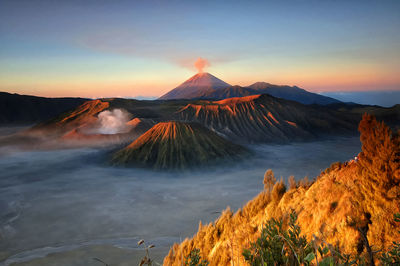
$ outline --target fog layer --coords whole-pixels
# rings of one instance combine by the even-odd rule
[[[94,254],[104,254],[102,259],[113,265],[124,265],[117,260],[124,256],[117,252],[136,248],[136,241],[143,238],[161,248],[159,252],[159,263],[171,244],[195,233],[199,221],[208,222],[218,217],[220,211],[229,206],[235,210],[252,198],[263,188],[262,181],[265,170],[271,167],[277,177],[283,176],[285,181],[290,174],[299,179],[305,176],[314,177],[333,162],[349,160],[359,153],[361,147],[358,138],[339,138],[332,140],[286,145],[258,145],[250,146],[256,153],[253,158],[230,167],[224,167],[218,170],[176,174],[134,169],[117,168],[109,167],[106,163],[108,154],[106,150],[94,149],[19,152],[0,157],[0,265],[9,265],[13,262],[30,262],[24,265],[48,265],[55,262],[43,260],[38,263],[34,258],[43,257],[50,253],[64,254],[63,260],[56,263],[60,265],[74,265],[73,257],[79,257],[84,265],[88,265],[88,260],[95,265],[102,265],[91,260]],[[99,251],[93,254],[95,247],[106,246],[108,251]],[[133,261],[139,260],[136,252],[131,254]],[[70,253],[75,251],[80,249],[80,253]]]

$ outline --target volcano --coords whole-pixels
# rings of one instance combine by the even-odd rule
[[[112,163],[118,165],[146,167],[157,169],[168,169],[183,170],[183,169],[214,165],[223,160],[228,160],[237,159],[248,153],[247,149],[239,145],[232,143],[208,129],[196,123],[188,123],[171,121],[169,122],[162,122],[155,125],[145,133],[125,148],[115,153],[112,159]]]
[[[159,98],[160,100],[183,99],[192,99],[201,98],[219,89],[230,87],[231,85],[206,72],[202,72],[195,75],[190,78],[179,86]]]
[[[202,101],[189,103],[174,114],[176,120],[197,122],[208,128],[212,129],[228,139],[240,143],[246,141],[251,143],[264,142],[279,142],[302,141],[314,139],[319,135],[325,134],[325,132],[335,132],[335,134],[348,134],[355,131],[356,125],[352,120],[343,115],[322,106],[318,106],[304,105],[294,101],[290,101],[274,97],[268,94],[263,94],[259,95],[252,95],[244,97],[238,97],[230,98],[218,101]]]
[[[232,86],[229,84],[206,72],[202,72],[195,75],[174,89],[159,98],[161,100],[176,100],[180,99],[205,100],[220,100],[235,97],[240,97],[252,95],[268,94],[278,98],[299,102],[303,104],[315,104],[324,105],[341,103],[339,100],[307,91],[296,86],[276,85],[264,82],[258,82],[246,87],[236,86]]]

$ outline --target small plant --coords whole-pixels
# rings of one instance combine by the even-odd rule
[[[142,259],[139,265],[142,266],[142,265],[146,265],[151,266],[153,262],[154,261],[150,258],[149,251],[150,249],[156,247],[153,245],[149,245],[148,247],[143,239],[138,242],[138,246],[139,246],[143,245],[145,250],[145,255]]]
[[[297,216],[295,212],[290,213],[289,227],[286,231],[283,225],[283,221],[274,219],[268,220],[261,232],[261,236],[253,243],[251,243],[250,249],[244,249],[243,254],[244,258],[252,265],[299,265],[307,262],[304,258],[311,259],[310,253],[312,253],[313,249],[304,236],[300,236],[300,227],[296,224]]]
[[[350,255],[341,254],[339,249],[335,248],[331,245],[324,242],[319,246],[314,236],[314,241],[308,242],[304,236],[300,236],[301,231],[297,223],[297,214],[292,212],[289,219],[288,228],[284,230],[283,221],[274,219],[269,220],[261,231],[261,235],[255,242],[250,244],[250,248],[243,251],[243,255],[246,261],[252,266],[265,265],[311,265],[315,260],[315,265],[323,266],[338,265],[355,265],[361,262],[359,258],[352,259]]]
[[[200,254],[200,250],[198,249],[193,249],[190,253],[185,259],[185,261],[184,265],[193,266],[206,266],[210,263],[206,260],[202,260]]]
[[[393,245],[389,251],[381,255],[380,260],[383,265],[400,265],[400,242],[397,241],[396,243],[394,240]],[[396,213],[398,214],[394,214],[394,221],[400,223],[400,213]]]

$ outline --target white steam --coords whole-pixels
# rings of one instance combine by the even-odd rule
[[[99,113],[98,118],[99,127],[97,131],[98,133],[103,134],[111,134],[124,133],[130,130],[130,126],[126,124],[130,119],[130,114],[126,111],[122,109],[114,109],[110,111],[108,110],[102,111],[104,112]]]

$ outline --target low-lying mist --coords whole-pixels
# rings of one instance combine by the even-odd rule
[[[316,176],[333,162],[349,160],[359,153],[361,147],[357,137],[287,145],[254,145],[249,147],[257,153],[250,159],[229,167],[222,167],[216,170],[179,173],[166,173],[140,169],[114,168],[107,165],[108,151],[104,149],[79,149],[17,152],[0,157],[0,265],[8,265],[13,262],[24,262],[54,252],[64,252],[81,249],[80,257],[92,258],[94,253],[87,247],[107,246],[109,250],[127,250],[136,248],[137,240],[143,238],[157,246],[160,250],[158,259],[159,263],[171,244],[194,234],[197,229],[199,221],[209,222],[217,218],[220,212],[228,206],[235,210],[240,207],[262,190],[263,173],[271,167],[277,177],[283,176],[285,181],[290,174],[300,179],[307,175],[311,178]],[[113,265],[119,265],[115,253],[113,258],[110,251],[101,258]],[[62,265],[68,265],[69,254],[64,256]]]

